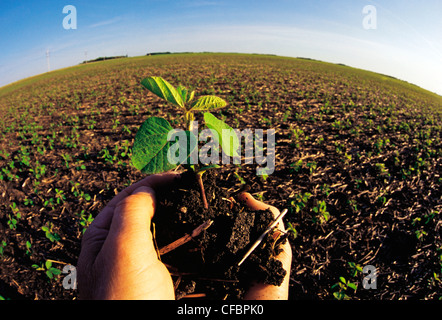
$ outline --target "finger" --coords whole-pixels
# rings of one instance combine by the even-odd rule
[[[238,199],[242,202],[248,207],[253,210],[265,210],[270,209],[273,214],[275,219],[279,215],[280,211],[275,207],[264,203],[254,198],[251,194],[247,192],[243,192],[238,195]],[[280,223],[279,222],[278,227],[281,231],[285,232],[285,228],[283,224],[284,223]]]
[[[150,187],[150,190],[139,190],[136,192],[144,192],[153,194],[151,198],[154,206],[154,189],[159,189],[168,185],[171,185],[176,179],[180,177],[179,173],[172,172],[164,174],[151,175],[130,186],[125,189],[112,199],[104,209],[97,215],[92,223],[88,228],[82,238],[82,249],[79,258],[79,262],[83,263],[93,263],[97,255],[100,251],[104,243],[108,236],[110,227],[113,220],[115,208],[119,203],[136,191],[139,187]],[[147,216],[151,219],[153,212],[149,211],[151,215]]]
[[[279,286],[269,285],[261,283],[254,283],[246,294],[245,297],[246,300],[279,300],[288,298],[288,292],[290,275],[292,256],[291,246],[287,240],[282,246],[282,250],[275,258],[282,262],[283,267],[286,271],[286,275],[283,280],[282,284]],[[238,199],[253,210],[263,210],[270,209],[272,212],[275,218],[279,215],[279,210],[275,207],[264,203],[256,199],[249,193],[243,192],[238,195]],[[285,228],[283,223],[278,223],[278,229],[285,233]]]
[[[121,244],[128,240],[131,244],[140,245],[140,241],[146,241],[148,246],[150,234],[150,224],[153,214],[155,206],[155,193],[153,189],[145,186],[142,186],[137,189],[131,195],[126,197],[115,206],[108,206],[96,217],[83,236],[82,243],[82,248],[79,259],[80,263],[93,263],[99,253],[107,244],[112,243],[109,247],[114,247],[118,244]]]
[[[115,208],[109,232],[109,236],[124,237],[124,241],[139,241],[149,235],[150,227],[155,208],[155,192],[153,188],[146,186],[140,186],[129,196],[120,201]]]
[[[153,189],[148,187],[142,186],[135,190],[131,195],[126,197],[116,205],[107,237],[103,243],[100,252],[98,256],[128,264],[142,260],[147,264],[154,263],[158,260],[153,242],[153,237],[150,230],[151,218],[153,215],[155,203]]]
[[[97,256],[101,249],[103,244],[107,238],[113,215],[113,211],[114,211],[112,207],[106,207],[97,215],[91,224],[86,230],[82,238],[81,245],[81,250],[78,261],[78,265],[83,265],[83,263],[86,267],[90,264],[93,264]]]
[[[105,208],[97,215],[89,228],[92,230],[109,230],[115,206],[119,203],[125,198],[135,192],[138,188],[143,187],[147,187],[151,190],[147,192],[155,193],[155,189],[159,189],[172,184],[176,179],[181,176],[177,173],[166,173],[164,174],[152,175],[145,178],[130,186],[123,190],[111,200]]]
[[[291,270],[292,256],[292,250],[289,242],[287,240],[282,246],[282,250],[275,258],[282,263],[282,267],[286,270],[286,274],[280,286],[271,285],[262,283],[254,282],[249,289],[246,294],[244,298],[246,300],[287,300],[288,298],[290,277]]]
[[[169,173],[151,175],[139,181],[124,189],[109,202],[108,206],[115,206],[126,197],[132,194],[137,188],[144,186],[149,187],[155,190],[167,187],[167,186],[172,185],[174,181],[180,177],[180,173],[174,172],[167,172]]]

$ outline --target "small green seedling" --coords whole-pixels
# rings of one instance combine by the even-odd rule
[[[198,111],[206,111],[226,107],[226,102],[222,99],[218,97],[210,95],[200,97],[197,101],[193,101],[195,95],[195,91],[190,91],[181,85],[175,88],[165,80],[160,77],[149,77],[142,80],[141,84],[150,91],[168,102],[176,106],[180,109],[184,111],[184,118],[186,122],[186,126],[189,131],[192,129],[192,123],[194,119],[194,113]]]
[[[80,214],[80,221],[79,223],[81,227],[82,225],[82,229],[81,231],[83,235],[87,229],[91,223],[92,223],[94,219],[92,215],[92,214],[89,213],[88,217],[83,209]]]
[[[160,77],[148,77],[140,83],[151,92],[168,102],[184,113],[186,143],[185,154],[179,154],[180,161],[176,164],[168,160],[171,154],[175,155],[182,150],[176,148],[178,136],[171,142],[171,134],[175,131],[167,120],[157,117],[150,117],[140,127],[135,138],[131,160],[134,167],[146,174],[153,174],[165,172],[174,169],[180,164],[196,173],[201,189],[201,194],[204,207],[208,208],[207,201],[201,177],[206,170],[220,166],[211,165],[198,169],[200,160],[194,160],[197,155],[198,133],[194,126],[195,112],[203,112],[205,125],[212,131],[213,137],[221,146],[223,151],[230,156],[236,156],[239,141],[233,129],[223,121],[218,119],[208,111],[225,107],[226,103],[223,99],[210,95],[200,97],[194,101],[195,93],[182,86],[176,88]],[[227,140],[223,135],[224,130],[230,134]]]
[[[294,213],[292,212],[298,213],[306,207],[309,200],[312,196],[312,194],[307,192],[305,193],[299,193],[295,195],[293,200],[290,201],[291,208],[290,209],[292,213]]]
[[[52,242],[56,242],[60,240],[61,239],[59,235],[55,232],[53,231],[53,227],[54,227],[53,223],[47,223],[46,225],[41,228],[41,230],[45,232],[45,235],[47,239],[48,239]]]
[[[330,215],[328,211],[327,210],[326,202],[324,201],[319,201],[318,205],[317,206],[313,208],[313,210],[316,214],[315,218],[314,216],[313,218],[313,222],[316,223],[323,224],[327,222],[330,218]]]
[[[32,251],[31,246],[32,248],[32,243],[30,241],[26,241],[26,255],[30,256],[32,255]]]
[[[286,224],[288,224],[287,229],[286,227],[288,233],[291,233],[293,235],[293,239],[297,238],[298,234],[298,230],[297,232],[295,225],[289,222]]]
[[[51,280],[61,274],[61,270],[56,268],[52,266],[52,261],[50,260],[46,260],[44,264],[43,262],[40,266],[36,264],[33,264],[32,267],[36,269],[38,271],[45,271],[45,273],[50,280]]]
[[[6,241],[2,240],[0,243],[0,256],[3,256],[4,252],[4,250],[7,245]]]
[[[17,226],[18,220],[14,218],[14,217],[9,214],[8,215],[8,219],[7,223],[8,225],[11,230],[15,230]]]
[[[13,202],[10,206],[11,209],[14,215],[8,214],[8,219],[7,223],[10,229],[15,230],[17,226],[19,218],[20,219],[21,219],[21,215],[17,206],[15,202]]]
[[[354,262],[348,262],[349,267],[350,269],[351,275],[353,278],[356,277],[363,272],[363,269],[361,265]]]
[[[333,285],[332,285],[331,289],[335,289],[337,288],[340,290],[333,292],[333,296],[338,300],[349,300],[350,298],[347,294],[347,289],[352,289],[355,293],[357,289],[357,284],[346,280],[344,277],[339,277],[339,282],[338,282]]]

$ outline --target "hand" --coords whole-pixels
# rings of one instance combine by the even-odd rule
[[[290,244],[287,240],[282,246],[282,252],[275,258],[281,261],[283,267],[286,271],[286,275],[281,285],[279,286],[272,285],[261,283],[253,283],[245,296],[245,300],[284,300],[288,299],[289,283],[292,258],[292,253]],[[279,210],[272,206],[267,205],[264,203],[253,198],[253,196],[246,192],[244,192],[238,195],[239,200],[247,205],[251,210],[263,210],[270,209],[272,212],[275,218],[279,215]],[[286,231],[282,222],[280,222],[277,227],[282,233]]]
[[[174,291],[172,279],[166,267],[158,259],[154,246],[150,230],[151,222],[155,209],[155,190],[173,183],[178,174],[168,173],[157,175],[152,175],[130,186],[117,195],[99,214],[85,232],[77,267],[79,295],[81,299],[174,299]]]
[[[112,200],[98,215],[85,233],[82,242],[82,246],[77,266],[79,291],[81,299],[174,299],[174,291],[171,277],[166,267],[158,259],[154,246],[150,229],[151,222],[155,209],[155,191],[162,187],[172,184],[177,174],[170,173],[159,175],[152,175],[125,189]],[[245,299],[287,299],[291,259],[291,247],[287,241],[283,247],[283,251],[277,257],[282,262],[287,274],[280,287],[257,283],[253,284]],[[239,194],[239,199],[245,202],[252,210],[263,210],[269,208],[276,216],[279,212],[275,207],[269,206],[255,199],[248,193]],[[284,227],[279,223],[279,228],[284,232]]]

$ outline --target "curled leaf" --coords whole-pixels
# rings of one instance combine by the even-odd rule
[[[160,77],[149,77],[142,80],[141,84],[150,91],[166,101],[184,108],[185,103],[179,91],[164,79]]]
[[[207,96],[203,96],[199,98],[193,103],[192,104],[190,108],[191,111],[207,111],[225,107],[228,104],[223,99],[216,96],[209,95]]]

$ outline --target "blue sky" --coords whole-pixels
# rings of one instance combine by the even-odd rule
[[[173,52],[194,51],[265,53],[296,57],[308,57],[325,61],[345,64],[355,67],[391,75],[442,95],[442,0],[403,1],[395,0],[374,1],[368,0],[338,1],[313,0],[309,1],[283,0],[262,1],[258,0],[128,0],[124,1],[82,0],[54,0],[34,1],[0,0],[0,86],[47,71],[46,50],[50,55],[50,70],[76,65],[86,59],[92,59],[102,56],[125,55],[134,56],[143,55],[148,52],[169,51]],[[65,5],[74,5],[77,11],[77,29],[64,30],[62,22],[66,15],[62,11]],[[376,10],[376,29],[363,28],[364,15],[363,8],[368,5],[374,6]]]

